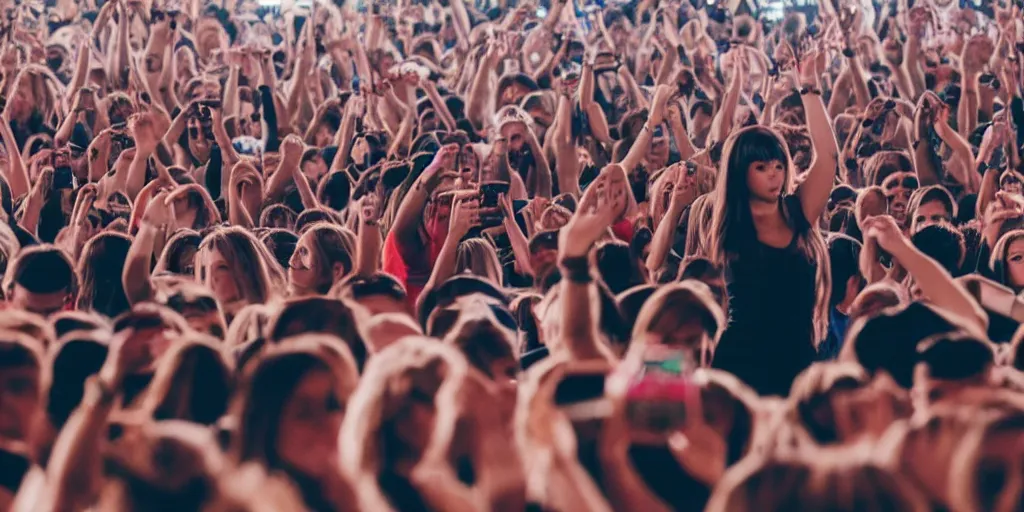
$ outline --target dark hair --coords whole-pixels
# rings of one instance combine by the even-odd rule
[[[202,241],[202,236],[197,232],[190,229],[183,229],[178,231],[169,239],[160,256],[158,267],[165,271],[179,275],[192,276],[195,270],[189,271],[188,269],[181,267],[181,256],[189,250],[193,250],[193,258]]]
[[[514,85],[518,85],[527,89],[531,92],[536,91],[539,89],[537,82],[527,75],[522,73],[516,73],[514,74],[506,74],[499,79],[496,89],[496,95],[500,98],[503,92],[508,88]]]
[[[288,268],[290,260],[295,250],[298,241],[298,237],[295,233],[282,229],[271,229],[259,237],[260,242],[265,246],[282,268]]]
[[[620,241],[611,241],[600,245],[595,252],[598,271],[602,280],[614,296],[636,285],[643,284],[644,280],[639,267],[639,263],[631,254],[629,245]]]
[[[55,351],[51,366],[52,378],[48,394],[46,412],[49,420],[55,429],[60,430],[71,414],[78,406],[83,398],[86,379],[99,372],[105,361],[108,353],[108,346],[87,337],[71,337],[66,341],[62,341]]]
[[[650,284],[641,284],[628,289],[618,294],[615,299],[619,314],[623,321],[629,332],[632,332],[635,323],[639,312],[645,303],[657,289],[657,286]]]
[[[311,208],[303,211],[298,217],[296,221],[295,229],[297,233],[302,234],[316,223],[323,222],[338,225],[340,224],[337,214],[326,208]]]
[[[929,378],[938,380],[959,381],[973,378],[980,375],[995,364],[995,354],[991,345],[987,342],[962,333],[942,333],[926,339],[918,345],[917,354],[919,363],[926,368]]]
[[[785,164],[790,161],[783,141],[775,132],[763,127],[752,127],[741,130],[732,135],[725,167],[726,190],[731,197],[724,197],[726,204],[720,206],[724,211],[728,226],[723,226],[723,239],[720,243],[725,253],[735,253],[744,249],[743,245],[757,240],[755,229],[749,203],[749,188],[747,182],[747,172],[751,165],[758,162],[780,161]],[[786,173],[787,179],[791,172],[787,169]]]
[[[272,228],[295,229],[298,214],[286,205],[279,203],[271,205],[264,209],[260,216],[259,223],[259,227]]]
[[[77,308],[86,311],[95,311],[108,317],[115,317],[128,309],[130,305],[123,286],[122,273],[132,242],[128,236],[118,233],[104,232],[87,241],[78,262],[78,273],[81,279],[81,285],[77,300]]]
[[[212,425],[226,413],[233,386],[233,370],[222,353],[213,344],[185,341],[177,344],[163,357],[144,399],[155,420],[180,419],[203,425]]]
[[[347,172],[341,171],[336,171],[328,174],[321,180],[317,188],[316,192],[318,200],[325,206],[337,211],[341,211],[349,204],[352,188],[351,180]]]
[[[437,287],[425,292],[421,296],[417,317],[421,325],[426,328],[428,318],[435,309],[449,305],[460,297],[475,294],[481,294],[501,301],[507,307],[509,303],[508,297],[492,283],[484,279],[470,275],[459,275],[449,279]]]
[[[366,345],[356,324],[356,319],[351,308],[341,300],[324,297],[307,297],[287,300],[270,324],[268,340],[279,343],[286,338],[302,334],[316,333],[333,335],[343,340],[348,347],[355,361],[357,368],[361,371],[368,356]]]
[[[932,224],[913,234],[911,240],[916,248],[936,261],[955,277],[959,275],[966,250],[963,235],[958,231],[943,224]]]
[[[350,298],[357,301],[363,298],[373,296],[386,296],[397,301],[405,302],[407,295],[404,287],[397,279],[389,274],[379,272],[369,276],[355,275],[340,282],[335,288],[332,295]]]
[[[859,260],[862,247],[858,241],[849,236],[837,234],[832,236],[828,241],[832,287],[832,291],[830,299],[830,307],[835,307],[845,298],[848,292],[847,287],[850,278],[855,276],[860,277],[862,285],[864,281],[859,269]]]
[[[871,375],[883,370],[890,374],[899,386],[909,389],[913,383],[913,371],[918,360],[917,351],[919,342],[933,335],[951,332],[959,327],[934,309],[920,302],[913,302],[903,307],[890,307],[874,317],[859,321],[851,327],[843,351],[849,351],[858,363]]]
[[[9,297],[14,285],[21,286],[30,292],[44,294],[64,291],[71,294],[76,293],[78,280],[70,260],[64,252],[54,246],[46,244],[42,244],[23,249],[12,263],[8,272],[9,276],[7,290]]]

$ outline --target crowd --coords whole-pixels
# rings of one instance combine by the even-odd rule
[[[523,511],[1024,511],[1024,24],[1021,1],[821,0],[815,10],[774,18],[753,0],[509,1],[416,0],[263,4],[253,0],[25,0],[3,2],[0,24],[0,511]]]

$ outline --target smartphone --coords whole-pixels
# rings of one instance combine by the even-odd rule
[[[74,177],[70,163],[70,154],[68,150],[64,149],[62,150],[54,151],[51,156],[52,160],[52,165],[54,169],[53,180],[53,189],[58,190],[66,190],[75,188]]]
[[[640,364],[632,363],[635,367],[626,395],[626,413],[630,424],[640,431],[655,434],[667,434],[682,427],[686,421],[690,404],[699,399],[699,388],[691,378],[696,366],[686,351],[653,344],[644,348]]]
[[[496,213],[487,214],[481,216],[481,227],[486,228],[498,226],[502,223],[503,215],[499,202],[499,196],[502,194],[508,194],[510,187],[510,183],[506,182],[485,182],[480,185],[481,195],[481,208],[494,209]]]

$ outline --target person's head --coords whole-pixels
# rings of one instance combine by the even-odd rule
[[[237,462],[256,462],[273,471],[283,471],[293,477],[313,479],[327,473],[334,464],[331,458],[339,456],[338,431],[346,414],[350,396],[356,388],[358,374],[352,356],[341,341],[325,335],[307,335],[270,349],[246,371],[232,408],[238,427],[230,450]]]
[[[122,282],[122,273],[132,241],[128,236],[119,233],[105,232],[94,237],[87,242],[79,258],[77,272],[81,279],[77,302],[77,309],[88,311],[95,311],[105,316],[113,318],[125,311],[130,307]]]
[[[929,225],[916,232],[910,239],[916,248],[939,263],[953,276],[958,276],[964,259],[966,249],[962,233],[955,229],[951,225],[942,223]]]
[[[59,431],[80,403],[83,397],[87,378],[99,372],[108,354],[108,347],[104,338],[107,334],[102,331],[78,330],[69,333],[61,338],[51,352],[50,363],[51,382],[49,387],[46,407],[47,417],[53,428]]]
[[[548,274],[556,267],[558,252],[558,236],[559,232],[556,229],[536,232],[529,241],[528,249],[529,247],[530,264],[535,276],[539,278]]]
[[[917,347],[917,364],[914,371],[914,388],[917,396],[931,402],[947,401],[952,403],[963,402],[959,395],[962,391],[987,387],[991,382],[995,359],[994,347],[988,342],[964,333],[952,332],[938,334],[922,340]]]
[[[4,277],[6,296],[13,308],[35,313],[47,317],[68,307],[77,293],[78,278],[68,257],[62,250],[50,245],[36,245],[22,250],[12,263]]]
[[[327,173],[328,167],[319,149],[315,147],[313,147],[306,150],[302,156],[301,165],[302,174],[314,183],[318,183],[323,176]]]
[[[187,322],[190,328],[199,333],[211,336],[217,339],[224,339],[227,329],[226,320],[217,300],[209,288],[191,281],[179,281],[162,287],[157,295],[157,301],[181,315]]]
[[[367,357],[367,352],[362,330],[364,319],[348,304],[342,300],[319,296],[317,297],[294,298],[285,302],[270,322],[267,329],[267,340],[273,343],[284,343],[290,338],[306,334],[327,334],[338,338],[346,344],[358,368],[362,369]]]
[[[260,215],[259,226],[265,228],[272,228],[289,230],[294,229],[298,214],[286,205],[280,203],[276,203],[265,208]]]
[[[858,461],[854,453],[834,453],[830,457],[823,453],[819,456],[805,455],[803,460],[770,459],[754,460],[740,470],[730,473],[719,483],[710,499],[706,510],[710,512],[745,512],[757,510],[896,510],[912,512],[929,511],[927,499],[905,478],[876,464]]]
[[[388,346],[408,336],[422,336],[422,331],[420,327],[411,316],[405,313],[384,313],[374,315],[366,326],[366,340],[368,344],[368,350],[372,353],[378,353]]]
[[[27,334],[3,329],[0,333],[0,441],[28,441],[32,431],[33,422],[37,420],[42,402],[42,393],[44,389],[43,373],[44,350],[40,343]]]
[[[259,239],[276,262],[283,268],[288,269],[290,261],[295,252],[299,238],[294,232],[281,228],[273,228],[259,235]]]
[[[784,142],[778,134],[770,129],[759,126],[753,126],[737,131],[726,141],[722,155],[723,179],[718,179],[717,196],[716,212],[720,211],[734,222],[745,217],[750,218],[750,202],[778,203],[782,195],[790,192],[791,172],[791,161]]]
[[[985,419],[972,426],[963,437],[951,460],[950,499],[952,510],[984,510],[996,512],[1010,512],[1024,508],[1020,483],[1024,477],[1019,461],[1024,455],[1019,440],[1024,429],[1024,415],[1019,410],[990,419]]]
[[[645,282],[645,278],[641,271],[641,264],[632,257],[629,245],[621,241],[615,240],[599,243],[594,253],[595,265],[602,282],[612,294],[621,293],[627,289]]]
[[[544,141],[547,131],[554,121],[556,106],[556,99],[554,95],[546,92],[534,92],[523,98],[521,106],[533,120],[533,127],[537,136],[538,140]]]
[[[96,465],[103,468],[103,487],[99,492],[96,507],[103,510],[122,512],[134,510],[202,510],[215,505],[222,498],[217,478],[226,474],[228,468],[211,429],[188,422],[172,420],[129,425],[116,441],[109,443]]]
[[[499,80],[496,90],[496,96],[498,100],[498,108],[510,105],[519,105],[526,96],[532,92],[537,91],[539,87],[533,79],[526,75],[521,73],[504,75]]]
[[[350,301],[362,307],[371,315],[394,313],[412,314],[408,305],[406,292],[401,282],[389,274],[379,272],[368,276],[352,276],[347,279],[336,284],[330,295],[339,298]]]
[[[1014,230],[1000,237],[992,251],[989,264],[995,278],[1002,284],[1011,288],[1016,292],[1024,291],[1024,230]]]
[[[514,347],[516,342],[514,329],[498,320],[493,310],[479,303],[474,303],[465,307],[454,324],[444,337],[445,342],[458,348],[470,365],[478,370],[484,375],[514,392],[519,366]]]
[[[195,259],[199,246],[203,239],[199,233],[190,229],[183,229],[174,233],[164,246],[156,265],[155,272],[168,272],[176,275],[191,276],[195,275]]]
[[[233,366],[217,346],[219,340],[193,335],[187,338],[176,341],[168,352],[158,362],[153,379],[139,405],[140,410],[158,421],[177,419],[204,425],[213,425],[226,413],[233,382]]]
[[[197,280],[211,289],[226,314],[232,315],[246,305],[253,303],[264,303],[280,292],[275,288],[284,282],[282,269],[272,258],[264,246],[247,231],[236,227],[214,229],[203,241],[196,256],[195,275]]]
[[[957,205],[950,194],[944,187],[933,185],[917,189],[911,196],[909,207],[910,232],[913,234],[927,226],[941,223],[950,224],[957,215]]]
[[[532,119],[527,112],[515,105],[510,105],[500,109],[496,115],[496,124],[498,128],[498,134],[507,141],[509,154],[520,154],[528,149],[528,134],[527,132],[532,124]]]
[[[367,482],[375,482],[377,477],[402,475],[401,469],[413,466],[419,461],[434,435],[435,421],[440,419],[435,398],[444,385],[461,379],[467,371],[467,363],[455,348],[429,339],[408,337],[384,349],[371,359],[356,391],[351,398],[340,436],[340,444],[346,448],[341,455],[343,469],[349,474],[368,477]],[[381,496],[376,499],[397,501],[404,497],[395,495]],[[358,492],[384,494],[383,490],[367,488]]]
[[[632,334],[632,343],[637,344],[654,344],[665,345],[686,351],[695,363],[706,366],[710,363],[719,335],[725,328],[725,317],[709,288],[701,282],[694,280],[687,280],[682,282],[661,286],[644,304],[637,315]]]
[[[853,363],[826,362],[810,366],[795,378],[787,400],[790,414],[798,426],[817,444],[824,445],[848,441],[842,437],[849,433],[841,430],[844,426],[837,425],[838,421],[837,416],[842,413],[836,410],[849,403],[848,395],[852,392],[864,388],[869,381],[864,369]]]
[[[888,213],[902,226],[908,225],[908,210],[911,197],[914,192],[919,188],[920,184],[918,178],[915,173],[901,172],[897,172],[886,177],[881,186],[886,196],[888,205]]]
[[[418,319],[424,327],[424,331],[428,336],[442,338],[455,326],[462,314],[480,311],[484,308],[490,309],[493,316],[503,325],[515,331],[516,326],[515,319],[508,310],[508,299],[505,293],[494,284],[478,277],[464,274],[450,278],[438,286],[423,293],[419,300]]]
[[[471,238],[459,243],[456,258],[456,269],[455,274],[467,273],[485,279],[498,286],[503,285],[503,271],[494,246],[488,240],[481,238]]]
[[[288,272],[290,291],[293,296],[327,293],[335,283],[347,276],[352,271],[355,258],[355,235],[345,228],[331,224],[321,222],[313,225],[302,234],[289,261]]]

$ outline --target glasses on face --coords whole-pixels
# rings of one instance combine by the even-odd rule
[[[891,197],[897,193],[897,189],[901,189],[913,191],[919,188],[919,181],[917,177],[912,175],[910,176],[894,176],[886,179],[883,185],[886,195]]]

